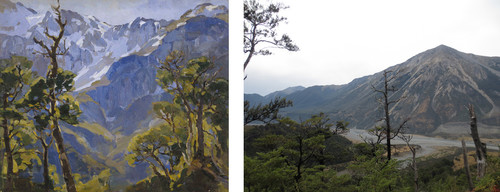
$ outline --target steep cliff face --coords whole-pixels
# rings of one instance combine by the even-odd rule
[[[398,71],[392,85],[399,89],[390,97],[394,99],[406,96],[402,101],[391,106],[390,110],[396,123],[405,118],[410,117],[410,132],[432,135],[437,134],[450,135],[467,134],[468,113],[465,106],[470,103],[475,106],[485,135],[500,135],[500,80],[500,57],[486,57],[463,53],[449,47],[442,45],[421,53],[409,59],[405,62],[387,69],[389,71]],[[376,100],[377,94],[372,90],[372,85],[378,88],[382,88],[383,78],[382,72],[357,79],[348,84],[339,86],[314,86],[286,95],[288,99],[294,101],[294,107],[284,109],[283,113],[294,118],[305,118],[313,113],[324,112],[329,114],[335,119],[348,120],[355,128],[365,129],[372,128],[377,120],[382,117],[382,111]],[[257,98],[252,95],[253,102],[267,102],[266,97]]]

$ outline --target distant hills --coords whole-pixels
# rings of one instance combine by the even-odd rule
[[[70,162],[74,172],[81,174],[83,181],[106,168],[112,168],[114,185],[127,185],[127,183],[134,183],[147,177],[147,165],[141,164],[131,168],[124,159],[129,141],[133,136],[146,130],[157,123],[152,112],[152,102],[171,99],[170,95],[165,93],[156,83],[156,70],[159,65],[158,60],[163,59],[173,50],[181,50],[186,52],[188,59],[206,56],[214,60],[217,65],[223,67],[221,75],[228,78],[228,8],[207,3],[199,5],[187,11],[177,19],[169,20],[157,20],[139,17],[132,21],[119,25],[111,25],[91,15],[83,15],[63,7],[61,11],[62,19],[68,21],[64,33],[65,44],[69,51],[61,60],[61,67],[76,73],[74,95],[78,101],[83,112],[79,119],[81,123],[75,126],[63,125],[63,136],[69,152]],[[33,52],[40,51],[40,47],[34,44],[33,38],[48,40],[44,33],[46,27],[51,35],[59,30],[52,12],[40,13],[19,3],[13,3],[8,0],[0,0],[0,58],[8,58],[12,55],[26,56],[34,62],[33,70],[42,75],[46,73],[49,60]],[[50,162],[60,168],[55,148],[50,154]],[[35,175],[35,179],[40,179],[40,175]]]
[[[410,132],[428,135],[457,136],[468,134],[469,118],[466,106],[470,103],[475,106],[478,117],[480,133],[487,137],[500,137],[500,57],[487,57],[464,53],[444,45],[435,48],[422,52],[402,63],[389,68],[386,70],[400,71],[392,85],[400,89],[394,93],[393,98],[405,95],[406,99],[397,104],[391,106],[390,110],[396,123],[403,118],[410,117]],[[378,88],[382,88],[383,78],[382,71],[373,75],[358,78],[347,84],[343,85],[314,86],[306,88],[300,87],[290,88],[263,96],[255,94],[245,94],[245,100],[249,100],[251,104],[265,103],[277,96],[285,97],[293,101],[294,106],[282,110],[282,114],[297,120],[304,120],[314,113],[324,112],[335,120],[345,120],[350,122],[350,127],[361,129],[373,128],[376,121],[382,117],[382,111],[376,100],[377,94],[372,90],[372,85]]]

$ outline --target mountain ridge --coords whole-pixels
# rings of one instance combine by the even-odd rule
[[[465,129],[469,117],[465,107],[469,103],[475,104],[479,121],[487,129],[482,132],[489,134],[500,135],[500,115],[499,110],[500,102],[500,88],[496,85],[500,84],[500,57],[486,57],[458,51],[445,45],[441,45],[422,52],[397,65],[385,69],[391,71],[401,71],[395,80],[393,85],[400,90],[395,92],[393,98],[397,98],[403,95],[407,96],[406,100],[392,106],[391,109],[394,114],[395,123],[407,117],[411,117],[410,132],[431,135],[450,135],[453,131],[443,130],[443,126],[449,128],[448,124],[459,122],[465,123],[463,127],[458,128],[463,135],[467,134]],[[313,114],[321,111],[327,113],[334,119],[349,121],[354,128],[368,129],[374,126],[381,113],[375,100],[376,95],[370,86],[380,87],[382,82],[382,71],[374,74],[355,79],[349,83],[343,85],[313,86],[284,96],[295,103],[293,107],[283,109],[282,114],[297,119],[304,119]],[[251,104],[264,103],[268,102],[270,98],[254,96],[250,97],[246,95],[244,99],[249,99]]]
[[[69,22],[65,27],[64,38],[68,54],[61,58],[61,67],[76,73],[74,95],[83,113],[79,116],[80,124],[74,126],[63,123],[63,138],[68,147],[71,165],[75,173],[82,175],[81,181],[89,180],[91,176],[105,168],[111,168],[114,177],[112,185],[123,185],[129,183],[134,183],[147,177],[147,165],[139,164],[134,167],[129,166],[124,158],[127,152],[128,141],[135,135],[150,128],[158,122],[153,116],[151,103],[156,101],[172,99],[170,95],[166,93],[156,84],[156,72],[159,59],[164,59],[173,49],[188,51],[188,59],[204,56],[214,59],[217,66],[226,66],[221,72],[221,76],[228,78],[228,38],[227,7],[209,4],[201,4],[187,11],[177,19],[169,20],[157,20],[139,17],[130,22],[119,25],[111,25],[93,16],[83,15],[68,9],[61,9],[61,16]],[[13,55],[25,56],[34,62],[33,70],[41,74],[46,74],[48,60],[32,52],[41,50],[33,41],[33,37],[43,40],[48,40],[43,33],[46,26],[51,34],[59,30],[53,20],[54,16],[52,12],[27,14],[29,9],[20,4],[14,4],[20,12],[0,12],[0,16],[22,21],[21,29],[9,30],[0,23],[0,58],[7,58]],[[57,160],[57,153],[51,149],[50,163],[54,164],[60,172]],[[0,0],[0,6],[10,0]],[[34,177],[40,179],[40,175]]]

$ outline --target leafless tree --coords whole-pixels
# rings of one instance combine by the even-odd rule
[[[463,153],[464,163],[464,167],[466,171],[466,174],[468,179],[469,191],[473,191],[474,187],[470,173],[470,169],[467,156],[467,152],[466,145],[464,140],[461,141],[462,145]]]
[[[417,163],[416,162],[416,154],[417,148],[415,145],[411,145],[410,143],[413,137],[413,135],[408,135],[402,134],[398,137],[400,138],[405,142],[407,146],[410,150],[412,154],[412,160],[411,167],[414,172],[414,191],[417,192],[418,192],[419,188],[418,182],[419,180]]]
[[[480,178],[484,177],[486,170],[486,160],[487,156],[486,151],[486,144],[481,142],[480,139],[477,127],[477,120],[475,112],[472,104],[469,104],[468,109],[470,117],[470,123],[471,135],[475,145],[476,150],[477,164],[477,177]]]
[[[383,133],[385,133],[386,144],[387,148],[387,157],[389,161],[391,158],[391,140],[398,136],[398,135],[404,131],[406,127],[406,123],[411,119],[409,118],[404,119],[399,125],[400,126],[393,127],[391,123],[390,104],[396,104],[406,97],[404,96],[400,97],[396,99],[391,99],[392,93],[399,91],[394,85],[389,85],[397,78],[399,71],[395,72],[391,70],[384,70],[383,73],[384,78],[383,81],[383,89],[376,88],[373,84],[372,89],[376,92],[381,94],[382,96],[376,100],[383,106],[384,112],[384,116],[381,120],[385,122]]]

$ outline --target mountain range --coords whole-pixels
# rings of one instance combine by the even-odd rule
[[[390,99],[404,98],[399,102],[390,106],[394,125],[400,123],[403,119],[410,118],[408,132],[436,136],[449,136],[456,137],[469,134],[469,114],[466,106],[470,104],[474,105],[478,118],[480,135],[497,139],[500,135],[500,57],[486,57],[460,52],[444,44],[416,55],[402,63],[388,68],[386,71],[393,71],[398,73],[389,73],[396,79],[390,84],[399,90],[390,95]],[[304,120],[313,114],[324,112],[334,120],[344,120],[350,122],[350,128],[369,129],[374,127],[383,114],[382,109],[377,100],[381,93],[375,92],[373,88],[383,89],[383,71],[375,74],[355,79],[350,83],[343,85],[334,85],[305,87],[293,87],[264,96],[253,94],[245,94],[245,99],[253,105],[260,103],[266,103],[277,96],[284,97],[293,102],[293,107],[282,109],[281,114],[296,120]]]
[[[79,103],[82,113],[79,119],[81,123],[75,126],[63,125],[63,137],[69,147],[68,151],[73,172],[81,174],[84,180],[106,168],[111,168],[114,175],[114,182],[119,183],[123,181],[134,183],[148,176],[145,165],[130,167],[124,159],[130,139],[135,135],[144,131],[159,122],[152,114],[152,101],[169,100],[172,96],[166,93],[156,83],[156,71],[160,60],[164,59],[173,50],[181,50],[186,52],[189,59],[205,56],[213,59],[217,66],[223,68],[221,76],[228,78],[228,8],[206,3],[189,10],[177,19],[171,20],[157,20],[138,17],[129,23],[118,25],[111,25],[93,16],[80,14],[63,7],[61,11],[62,18],[67,21],[64,33],[64,44],[68,51],[60,60],[62,68],[76,73],[74,95]],[[12,55],[25,56],[34,62],[33,70],[40,74],[46,74],[48,59],[34,53],[42,49],[34,43],[33,38],[48,41],[43,31],[47,28],[49,33],[53,34],[59,31],[52,12],[40,13],[19,3],[13,3],[8,0],[0,0],[0,58],[8,58]],[[57,152],[51,151],[50,163],[58,166]]]

